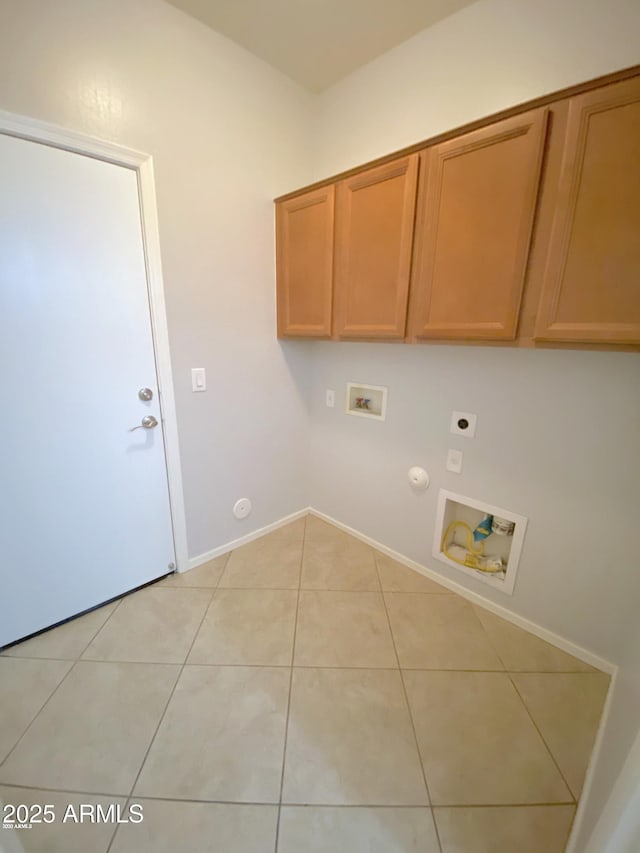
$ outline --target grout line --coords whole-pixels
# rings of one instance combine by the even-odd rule
[[[577,805],[577,799],[557,760],[533,716],[510,673],[506,673],[517,695],[524,707],[529,718],[548,752],[575,804]]]
[[[254,801],[232,800],[208,800],[188,798],[174,798],[148,795],[133,798],[129,798],[129,801],[138,803],[142,801],[150,801],[180,803],[217,805],[246,806],[265,806],[274,808],[278,807],[279,803],[275,801]]]
[[[424,666],[414,667],[405,666],[399,668],[403,671],[414,672],[459,672],[482,673],[506,673],[512,675],[598,675],[603,673],[597,672],[585,672],[581,670],[526,670],[476,669],[433,667]],[[181,666],[180,661],[137,660],[88,658],[67,658],[6,655],[0,655],[0,658],[4,657],[15,660],[55,661],[65,663],[85,662],[98,663],[121,663]],[[354,665],[350,666],[321,664],[294,664],[294,669],[358,669],[397,670],[398,666]],[[247,663],[200,662],[186,662],[184,666],[241,667],[290,668],[290,664]],[[289,592],[295,592],[295,590],[283,590]],[[225,592],[225,587],[220,589]]]
[[[171,592],[178,591],[176,592],[195,591],[205,591],[209,592],[214,591],[217,587],[217,585],[198,584],[190,585],[182,584],[178,585],[162,584],[157,587],[158,590]]]
[[[451,668],[380,666],[369,664],[365,665],[301,664],[294,664],[292,669],[305,669],[384,671],[425,672],[437,673],[442,672],[457,672],[483,674],[543,675],[591,675],[591,673],[569,672],[547,672],[539,671],[522,673],[518,672],[510,673],[503,670]],[[76,661],[80,663],[129,664],[137,666],[144,665],[155,666],[231,668],[261,668],[290,669],[292,664],[271,664],[259,662],[248,663],[240,662],[221,663],[215,662],[191,662],[146,660],[104,659],[86,658]],[[69,659],[49,659],[21,658],[18,660],[55,660],[59,662],[72,664],[77,662]]]
[[[468,804],[459,804],[461,803],[430,805],[375,803],[362,803],[354,804],[330,803],[287,802],[282,804],[284,807],[305,808],[358,809],[395,809],[416,810],[457,809],[477,809],[534,808],[563,807],[575,807],[575,802],[571,801],[541,802]]]
[[[575,801],[558,801],[556,802],[536,802],[508,803],[502,804],[498,803],[480,804],[440,804],[431,807],[434,809],[493,809],[516,808],[528,808],[575,807]]]
[[[110,853],[113,844],[119,828],[118,822],[116,822],[116,825],[112,833],[107,847],[104,853]],[[125,799],[124,810],[126,812],[131,801],[130,797]]]
[[[398,652],[386,600],[383,593],[381,596],[397,663],[404,696],[415,744],[416,752],[424,783],[427,796],[427,805],[431,810],[431,818],[433,823],[437,841],[440,852],[443,850],[437,825],[432,809],[432,801],[423,760],[420,749],[408,695],[404,678],[400,663]],[[376,558],[374,553],[373,557],[375,569],[380,583],[380,574]]]
[[[222,571],[220,573],[214,588],[216,592],[220,587],[221,582],[227,570],[230,559],[233,551],[229,551],[226,555],[226,559],[225,559],[222,567]]]
[[[475,605],[471,605],[471,610],[473,614],[473,617],[481,629],[481,633],[485,636],[489,646],[492,650],[502,665],[502,671],[507,671],[507,666],[505,661],[500,652],[499,644],[494,641],[479,616]]]
[[[277,853],[278,849],[282,806],[288,735],[292,690],[296,644],[300,597],[301,593],[302,579],[302,572],[304,557],[307,521],[306,520],[308,516],[305,516],[305,521],[302,539],[302,546],[300,554],[300,559],[297,594],[292,647],[288,698],[285,722],[285,732],[283,752],[281,778],[275,839],[274,853]]]
[[[477,621],[481,626],[488,641],[491,647],[505,668],[504,671],[524,708],[530,720],[551,758],[553,763],[572,798],[574,804],[578,804],[576,798],[550,747],[539,728],[517,686],[512,675],[521,673],[513,673],[506,669],[506,665],[497,643],[492,638],[489,632],[485,627],[473,607]]]
[[[12,783],[0,782],[0,788],[32,790],[73,795],[83,795],[95,797],[118,798],[127,801],[128,797],[127,793],[100,792],[81,790],[70,788],[62,788],[45,785],[31,785],[19,783]]]
[[[282,587],[262,586],[246,586],[240,587],[220,586],[216,588],[216,592],[262,592],[260,593],[269,592],[296,592],[300,588],[297,586]]]
[[[298,808],[355,809],[403,809],[407,810],[442,809],[485,809],[575,807],[575,801],[560,801],[556,802],[486,803],[463,804],[457,803],[446,803],[435,805],[397,804],[367,802],[358,804],[292,802],[282,803],[282,806]],[[174,798],[150,795],[135,797],[131,795],[59,788],[0,783],[0,789],[32,790],[77,796],[88,796],[96,798],[120,799],[124,801],[125,807],[131,803],[145,801],[200,804],[208,805],[255,806],[279,807],[280,803],[273,801],[212,800],[185,798]]]
[[[108,615],[103,623],[97,627],[87,642],[82,648],[77,656],[65,658],[61,657],[38,655],[25,655],[11,654],[4,652],[0,653],[0,657],[17,659],[71,661],[75,662],[81,660],[82,656],[89,646],[110,620],[121,604],[122,599],[118,599],[112,611]],[[38,639],[45,636],[50,631],[55,631],[68,625],[79,622],[84,616],[99,612],[100,608],[95,608],[88,612],[72,618],[59,625],[55,625],[50,628],[43,631],[32,637],[15,644],[8,649],[19,648],[23,642],[27,643],[34,639]]]
[[[84,647],[76,659],[77,660],[81,660],[83,655],[87,650],[91,644],[106,626],[114,615],[118,610],[124,599],[120,598],[117,602],[116,605],[103,623],[94,633],[89,641]]]
[[[162,713],[148,747],[145,753],[128,795],[128,800],[133,796],[133,792],[138,781],[149,754],[152,748],[167,711],[175,692],[185,667],[188,658],[194,645],[213,599],[215,590],[212,590],[209,603],[205,609],[186,654],[184,661],[180,669],[172,689],[171,690]]]
[[[350,589],[319,587],[306,587],[302,585],[300,586],[279,587],[271,586],[236,586],[238,587],[228,586],[220,587],[221,590],[251,591],[295,591],[298,589],[305,592],[314,592],[318,593],[327,592],[335,592],[359,594],[363,593],[367,593],[371,594],[375,593],[379,594],[382,590],[378,589]]]
[[[4,766],[9,758],[13,753],[25,737],[30,729],[56,693],[67,679],[76,666],[79,661],[76,660],[72,661],[64,661],[71,664],[68,670],[60,681],[52,691],[33,718],[30,721],[23,732],[4,758],[0,762],[0,767]]]

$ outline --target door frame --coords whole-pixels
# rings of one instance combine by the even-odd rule
[[[151,155],[40,120],[0,110],[0,133],[76,153],[131,169],[136,172],[147,282],[147,288],[154,354],[159,391],[159,403],[163,426],[163,436],[175,557],[178,571],[186,571],[189,566],[184,497],[179,449],[179,442],[164,291],[153,163]]]

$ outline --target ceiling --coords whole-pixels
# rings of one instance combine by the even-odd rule
[[[174,6],[181,9],[229,38],[283,72],[313,93],[323,90],[356,69],[425,28],[470,4],[475,0],[167,0]]]

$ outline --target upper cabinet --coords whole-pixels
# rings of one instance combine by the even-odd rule
[[[294,193],[277,201],[278,335],[359,340],[489,342],[527,346],[640,348],[640,74],[638,69],[547,98],[532,107],[429,145],[427,141],[406,154],[351,172],[323,186]]]
[[[419,156],[415,154],[385,165],[362,172],[338,183],[336,203],[336,237],[334,279],[334,337],[347,339],[364,338],[402,339],[405,335]]]
[[[535,330],[535,340],[545,341],[603,343],[640,343],[640,77],[570,98],[559,179],[546,255],[542,289]]]
[[[410,316],[410,334],[413,339],[434,338],[473,340],[513,340],[516,335],[519,308],[524,285],[530,238],[538,191],[547,117],[546,109],[538,109],[488,126],[427,149],[422,154],[418,218],[416,228]]]
[[[328,338],[331,334],[334,216],[334,186],[327,186],[278,203],[276,209],[276,241],[278,336],[283,336]]]

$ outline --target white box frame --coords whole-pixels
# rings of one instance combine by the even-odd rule
[[[387,398],[388,386],[380,386],[363,383],[351,382],[346,383],[345,408],[345,412],[350,415],[375,419],[384,421],[386,418]],[[355,408],[351,406],[351,393],[353,389],[357,389],[365,391],[381,392],[381,402],[379,414],[373,411]]]
[[[457,570],[464,573],[509,595],[513,594],[517,574],[528,521],[526,517],[500,507],[446,490],[440,488],[438,498],[435,530],[432,553],[435,558]],[[486,573],[463,566],[447,557],[442,550],[442,539],[445,531],[444,526],[446,506],[448,500],[455,502],[487,514],[493,515],[514,522],[515,526],[504,579],[495,578],[491,573]]]

